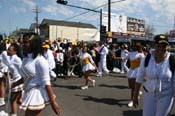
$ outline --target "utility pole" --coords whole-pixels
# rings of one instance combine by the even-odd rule
[[[175,30],[175,15],[174,17],[174,32]]]
[[[38,8],[38,7],[37,5],[35,9],[32,9],[35,14],[36,12],[35,21],[35,28],[36,30],[34,31],[38,34],[40,33],[38,32],[39,30],[38,17],[38,15],[40,12]]]
[[[112,31],[111,30],[111,0],[108,0],[108,32]]]
[[[100,29],[101,31],[102,21],[102,9],[100,9]]]

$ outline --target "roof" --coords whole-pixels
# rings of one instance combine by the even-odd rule
[[[41,25],[46,25],[44,24],[49,25],[55,25],[64,26],[73,27],[86,28],[90,28],[97,29],[94,25],[85,23],[76,22],[72,22],[57,20],[47,19],[43,19],[43,22],[42,20]]]

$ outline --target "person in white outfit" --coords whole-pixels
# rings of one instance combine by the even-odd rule
[[[143,116],[168,116],[173,105],[174,98],[175,94],[175,80],[174,67],[173,70],[170,66],[172,65],[170,59],[172,55],[170,55],[170,51],[169,53],[170,48],[167,36],[160,34],[161,35],[156,35],[154,38],[154,49],[155,50],[150,53],[149,61],[145,60],[149,57],[147,56],[141,60],[141,63],[139,68],[135,86],[134,98],[133,100],[135,108],[138,104],[138,96],[140,87],[143,82],[144,93],[143,100]],[[175,59],[173,56],[173,60]]]
[[[138,70],[140,65],[141,60],[144,56],[144,53],[143,53],[141,45],[133,45],[131,48],[131,50],[126,58],[127,59],[131,60],[130,61],[130,67],[127,75],[128,79],[128,83],[129,87],[131,90],[131,100],[128,105],[128,107],[132,107],[133,105],[133,101],[132,101],[134,96],[135,82],[137,75]]]
[[[121,55],[122,60],[121,63],[121,72],[122,74],[129,71],[129,68],[127,66],[127,61],[126,57],[128,56],[129,52],[127,49],[128,49],[128,48],[127,44],[123,44],[122,46]]]
[[[12,43],[9,47],[7,51],[7,55],[10,56],[5,58],[9,58],[5,60],[8,62],[5,63],[8,67],[12,76],[12,80],[11,82],[12,84],[16,82],[21,79],[22,79],[21,75],[19,73],[20,67],[21,69],[22,62],[19,56],[17,56],[17,52],[19,52],[19,47],[16,43]],[[20,104],[21,102],[22,93],[23,87],[23,83],[20,84],[16,86],[11,88],[11,92],[10,101],[11,109],[10,116],[17,116],[17,104]]]
[[[5,104],[5,98],[4,100],[5,96],[6,91],[5,93],[6,87],[6,83],[5,85],[6,81],[6,77],[5,73],[7,73],[8,68],[7,67],[3,62],[2,55],[5,51],[6,52],[4,48],[3,50],[1,45],[2,45],[1,43],[0,48],[1,46],[0,51],[0,106],[6,105]]]
[[[59,76],[63,76],[63,70],[65,69],[63,69],[64,55],[63,51],[61,47],[60,46],[56,52],[56,74]]]
[[[41,116],[44,109],[49,102],[51,103],[52,108],[58,116],[60,116],[61,111],[59,106],[55,98],[55,95],[51,86],[50,80],[49,69],[49,65],[47,61],[42,54],[44,53],[42,47],[42,43],[40,38],[35,38],[31,40],[29,39],[31,38],[26,38],[22,41],[24,41],[24,49],[26,57],[23,59],[21,68],[20,72],[21,76],[22,74],[23,80],[20,80],[13,85],[11,86],[15,86],[16,84],[21,82],[24,81],[24,92],[22,104],[21,103],[20,109],[23,109],[25,112],[25,116]]]
[[[84,45],[83,47],[81,56],[83,67],[82,72],[83,70],[85,81],[85,86],[81,87],[81,89],[88,89],[88,82],[91,81],[93,86],[95,86],[95,80],[93,80],[90,76],[89,77],[90,73],[95,72],[95,71],[97,68],[94,61],[93,60],[91,55],[87,52],[88,50],[88,49],[87,45]]]
[[[103,44],[102,43],[99,49],[100,57],[100,61],[98,63],[98,75],[96,76],[102,76],[102,71],[103,71],[107,74],[109,74],[109,70],[107,68],[107,63],[106,59],[107,61],[107,56],[109,51],[107,47]]]
[[[56,68],[56,65],[52,50],[48,49],[50,48],[49,44],[44,43],[42,47],[43,47],[44,51],[44,56],[48,62],[49,66],[49,71],[51,78],[53,78],[54,81],[56,81],[56,78],[57,76],[53,70]]]

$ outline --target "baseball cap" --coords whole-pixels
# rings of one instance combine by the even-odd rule
[[[169,45],[168,37],[167,36],[163,34],[158,34],[160,35],[156,35],[154,38],[154,43],[157,44],[164,43],[168,45]]]
[[[49,49],[51,47],[47,44],[42,45],[43,48]]]

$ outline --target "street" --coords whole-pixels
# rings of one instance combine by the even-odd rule
[[[127,84],[127,78],[123,75],[117,74],[113,74],[113,73],[108,76],[101,77],[97,77],[93,76],[96,81],[96,86],[94,87],[89,87],[89,89],[85,90],[81,90],[80,88],[84,83],[84,78],[72,77],[68,79],[60,78],[58,78],[56,82],[53,83],[53,88],[57,97],[56,98],[60,105],[61,106],[62,114],[61,116],[141,116],[142,114],[142,108],[141,110],[142,102],[142,98],[141,96],[139,107],[135,108],[129,108],[127,105],[129,101],[130,95],[130,93]],[[53,111],[50,106],[47,106],[43,113],[43,116],[56,116]],[[24,112],[20,110],[18,114],[18,116],[23,116]],[[171,115],[171,116],[175,116],[175,108],[173,108]],[[6,107],[2,107],[0,110],[5,108]]]

